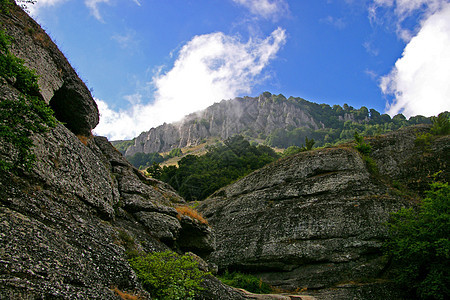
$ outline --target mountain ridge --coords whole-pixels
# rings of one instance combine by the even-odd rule
[[[342,107],[338,105],[319,104],[297,97],[291,97],[287,98],[281,94],[275,96],[269,92],[265,92],[257,97],[240,97],[215,103],[204,110],[190,114],[180,121],[172,123],[165,123],[142,133],[131,142],[124,152],[125,156],[129,157],[139,153],[165,152],[175,148],[197,145],[206,139],[213,138],[224,140],[234,135],[240,134],[251,140],[259,140],[270,146],[284,148],[293,145],[301,146],[306,137],[316,139],[316,146],[321,146],[328,143],[334,143],[338,139],[352,138],[354,131],[361,131],[362,125],[372,125],[371,132],[367,135],[372,135],[376,132],[380,133],[397,129],[404,125],[409,125],[421,123],[430,123],[430,119],[420,116],[414,117],[407,121],[405,117],[400,114],[392,118],[373,109],[369,109],[363,106],[358,110],[346,104]]]

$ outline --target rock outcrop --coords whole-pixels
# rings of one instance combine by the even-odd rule
[[[128,255],[133,253],[172,250],[179,252],[189,251],[205,256],[215,248],[215,239],[211,228],[190,217],[178,214],[176,207],[186,202],[169,186],[159,181],[146,178],[126,161],[120,153],[104,137],[90,137],[90,131],[97,123],[99,118],[97,108],[89,92],[63,56],[42,29],[19,8],[13,4],[10,14],[1,14],[1,28],[14,38],[13,45],[14,53],[22,57],[28,66],[34,68],[40,76],[41,96],[56,112],[56,117],[62,122],[45,133],[33,133],[33,153],[37,157],[33,166],[30,170],[19,167],[13,171],[1,171],[0,183],[0,299],[120,299],[113,291],[114,288],[137,295],[144,299],[150,298],[150,294],[143,290],[127,260]],[[240,293],[222,284],[211,275],[202,282],[205,288],[200,295],[201,299],[236,299],[243,298]],[[0,82],[0,100],[26,101],[12,84],[2,78]],[[0,160],[11,160],[17,151],[14,146],[0,140]],[[76,135],[84,135],[91,138],[80,138]]]
[[[37,72],[41,96],[52,107],[58,119],[66,124],[66,127],[76,134],[87,136],[91,135],[91,130],[98,124],[99,120],[98,108],[90,92],[86,86],[76,73],[65,57],[42,28],[21,9],[16,5],[11,5],[10,13],[0,13],[0,23],[7,34],[13,38],[11,48],[12,53],[25,61],[25,65]]]
[[[334,292],[322,292],[324,299],[352,299],[351,293],[358,294],[369,286],[365,284],[357,286],[358,293],[354,292],[355,283],[371,283],[370,291],[377,290],[376,286],[387,265],[380,253],[381,244],[386,235],[386,228],[382,224],[388,220],[389,213],[411,204],[411,194],[405,194],[392,187],[390,183],[395,180],[397,185],[405,186],[414,194],[431,180],[428,176],[441,170],[440,176],[445,180],[449,179],[449,158],[450,136],[435,138],[427,150],[415,144],[416,136],[429,131],[429,126],[416,126],[371,139],[372,157],[378,165],[379,174],[370,174],[361,155],[351,145],[332,148],[324,148],[298,154],[273,163],[218,191],[202,203],[198,208],[208,220],[216,232],[216,250],[209,255],[209,260],[218,265],[220,270],[240,270],[255,274],[274,286],[288,290],[302,289],[315,290],[334,288]],[[388,294],[379,297],[389,298],[393,290],[383,288]],[[367,299],[381,299],[373,296]]]
[[[167,151],[171,149],[200,144],[202,140],[215,137],[223,140],[236,134],[240,134],[245,131],[260,134],[268,134],[278,128],[295,128],[304,126],[316,129],[322,125],[317,121],[305,109],[289,101],[274,101],[272,95],[265,94],[258,97],[237,98],[215,104],[202,111],[186,116],[182,121],[169,124],[165,124],[142,133],[135,139],[135,143],[127,149],[125,155],[130,156],[140,152],[146,153]]]

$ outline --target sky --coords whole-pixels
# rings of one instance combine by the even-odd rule
[[[216,102],[241,96],[257,96],[266,91],[287,96],[300,97],[313,102],[342,105],[346,103],[356,108],[365,106],[393,116],[401,112],[407,117],[418,115],[431,116],[450,109],[450,0],[38,0],[28,8],[30,14],[50,35],[91,90],[100,112],[100,123],[94,130],[94,134],[107,136],[111,140],[130,139],[158,125],[179,120],[185,115],[205,108]]]

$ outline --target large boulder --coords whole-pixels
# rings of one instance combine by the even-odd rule
[[[209,221],[216,233],[216,250],[211,253],[207,260],[218,265],[219,270],[237,270],[255,274],[272,285],[287,290],[305,289],[316,290],[329,288],[351,290],[348,285],[355,287],[355,283],[367,283],[376,286],[387,265],[381,254],[381,246],[388,229],[382,224],[389,220],[390,213],[412,204],[412,199],[417,199],[416,191],[404,192],[399,187],[422,179],[442,169],[441,175],[448,180],[448,158],[449,136],[435,138],[427,150],[417,146],[415,142],[417,135],[429,132],[429,125],[410,128],[370,140],[373,150],[372,157],[378,165],[379,173],[370,172],[362,155],[350,145],[331,148],[324,148],[298,154],[273,163],[218,191],[199,205],[198,209]],[[321,293],[332,298],[330,293]],[[361,291],[365,289],[358,286],[357,290]],[[394,179],[394,188],[391,184]]]

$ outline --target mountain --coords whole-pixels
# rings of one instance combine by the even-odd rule
[[[264,94],[256,98],[249,97],[241,98],[236,98],[232,100],[219,102],[202,111],[186,116],[182,121],[171,124],[164,124],[147,132],[144,132],[135,139],[135,143],[126,150],[126,156],[130,156],[136,153],[141,152],[147,153],[154,152],[162,152],[167,151],[173,148],[181,148],[187,146],[199,144],[203,140],[212,137],[217,137],[223,140],[233,135],[245,132],[256,134],[267,134],[278,128],[283,128],[287,126],[292,126],[296,127],[305,126],[311,127],[317,129],[320,125],[315,122],[309,113],[304,110],[285,101],[271,101],[276,98],[269,94]]]
[[[375,110],[364,107],[356,109],[346,104],[342,107],[338,105],[331,107],[326,104],[318,104],[294,97],[287,98],[282,95],[273,95],[266,91],[258,97],[247,97],[224,100],[209,107],[202,111],[188,115],[181,121],[169,124],[164,124],[141,134],[132,141],[131,145],[127,144],[125,154],[128,158],[138,153],[165,152],[175,148],[197,145],[210,138],[222,140],[237,134],[243,135],[249,139],[264,143],[273,147],[286,148],[293,145],[300,146],[304,143],[306,137],[315,139],[317,146],[333,143],[345,139],[352,139],[355,130],[365,135],[372,135],[394,130],[406,125],[411,125],[421,123],[431,123],[428,118],[419,116],[406,120],[404,116],[400,114],[391,119],[388,115],[379,113]]]

